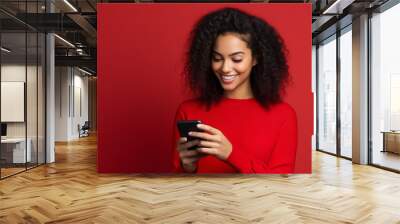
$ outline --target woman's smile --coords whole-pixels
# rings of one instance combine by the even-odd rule
[[[220,75],[221,78],[224,84],[229,84],[233,82],[238,76],[237,74],[233,75]]]

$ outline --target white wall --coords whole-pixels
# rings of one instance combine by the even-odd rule
[[[69,67],[56,67],[55,102],[55,118],[56,122],[55,141],[67,141],[79,138],[78,128],[78,124],[83,125],[88,119],[88,77],[75,68]]]
[[[25,65],[11,64],[6,64],[1,66],[1,81],[8,82],[14,81],[23,82],[27,83],[25,79],[26,73],[26,68],[27,70],[28,80],[30,85],[36,86],[36,79],[30,76],[36,76],[36,66],[29,66],[25,67]],[[27,106],[28,106],[27,110],[28,122],[30,122],[28,125],[28,137],[30,137],[29,134],[36,130],[36,123],[37,117],[36,113],[32,113],[32,111],[36,111],[37,104],[36,99],[36,88],[27,88]],[[7,137],[25,137],[25,122],[7,122]],[[1,108],[1,110],[5,110],[8,108]],[[35,124],[31,124],[31,122],[35,122]],[[32,131],[29,130],[32,126]]]
[[[6,65],[2,65],[1,68],[1,81],[17,81],[26,82],[25,77],[26,73],[25,69],[25,64],[23,65],[13,64],[10,64]],[[10,122],[12,123],[7,123],[7,136],[10,137],[25,137],[25,126],[24,122]],[[32,69],[32,67],[28,67],[28,70]],[[1,108],[1,110],[5,110],[7,108]],[[27,73],[30,74],[30,72]]]
[[[68,112],[69,105],[68,100],[69,102],[69,87],[70,81],[69,68],[65,67],[56,67],[55,70],[55,141],[68,141],[68,131],[69,127],[68,124],[69,110]]]
[[[86,76],[84,77],[80,75],[83,73],[78,73],[78,76],[76,73],[77,70],[74,70],[75,73],[74,78],[74,93],[75,95],[73,96],[74,100],[74,106],[72,116],[73,114],[72,125],[72,130],[71,134],[76,138],[79,135],[78,130],[78,124],[83,125],[85,121],[88,121],[88,77]]]
[[[11,64],[7,65],[2,65],[1,68],[1,77],[2,81],[21,81],[25,82],[25,64],[23,65],[14,64]]]

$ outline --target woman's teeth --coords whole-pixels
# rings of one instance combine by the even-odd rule
[[[230,81],[234,80],[237,75],[222,75],[222,79],[225,81]]]

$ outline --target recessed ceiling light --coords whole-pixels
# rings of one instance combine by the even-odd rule
[[[89,75],[92,76],[93,74],[89,72],[78,67],[78,71],[79,70],[84,73]]]
[[[69,0],[64,0],[64,1],[74,12],[78,12],[78,10],[69,2],[67,1]]]
[[[3,51],[7,53],[10,53],[12,51],[4,47],[1,47],[1,51]]]
[[[53,35],[65,43],[73,48],[75,48],[75,45],[74,45],[70,42],[60,36],[56,34]]]
[[[325,10],[324,10],[322,14],[342,14],[344,9],[354,2],[356,0],[337,0],[332,4]]]

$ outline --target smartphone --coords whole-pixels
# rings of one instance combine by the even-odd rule
[[[202,132],[203,131],[198,128],[197,129],[197,124],[201,124],[201,121],[199,120],[181,120],[177,121],[177,124],[180,134],[181,137],[186,137],[188,141],[191,141],[199,138],[193,137],[188,135],[189,132],[194,131],[198,132]],[[187,149],[189,150],[193,150],[197,148],[197,146],[193,146],[189,148]]]

